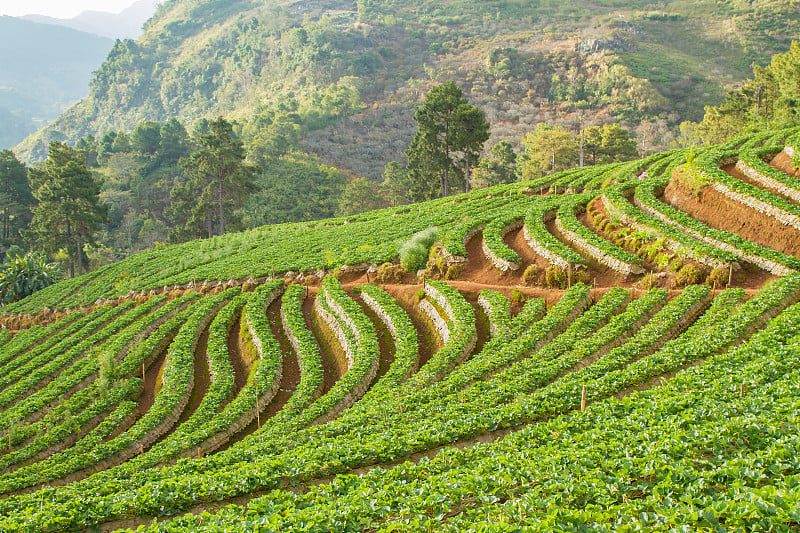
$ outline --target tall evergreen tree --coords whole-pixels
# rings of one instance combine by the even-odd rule
[[[97,178],[88,170],[84,157],[62,142],[51,142],[48,157],[41,165],[29,169],[29,177],[34,196],[39,203],[33,210],[33,219],[30,226],[30,233],[42,249],[48,253],[54,253],[65,248],[70,262],[70,275],[74,278],[76,264],[79,276],[83,271],[83,245],[88,244],[95,244],[94,236],[102,224],[108,222],[108,206],[100,201],[101,178]]]
[[[413,194],[413,200],[423,200],[437,195],[434,191],[438,188],[441,196],[449,195],[454,181],[465,175],[469,176],[470,168],[475,165],[477,156],[488,137],[489,125],[481,111],[467,102],[461,90],[451,80],[432,89],[426,96],[422,106],[416,109],[414,115],[418,128],[414,138],[406,151],[408,162],[407,166],[410,176],[415,183]],[[459,164],[459,160],[463,160],[463,170]]]
[[[0,217],[2,217],[0,232],[2,236],[2,243],[8,247],[15,239],[17,233],[30,218],[30,208],[34,202],[30,189],[27,177],[27,170],[24,164],[19,161],[11,150],[1,150],[0,155]]]
[[[245,163],[245,150],[242,141],[233,134],[233,124],[220,117],[208,123],[208,133],[200,135],[197,143],[199,150],[193,153],[189,158],[182,160],[182,165],[190,177],[191,187],[196,191],[197,205],[204,211],[208,237],[214,236],[214,220],[216,219],[219,234],[225,234],[228,224],[238,228],[241,223],[234,213],[234,209],[241,206],[250,194],[259,189],[254,180],[260,168]]]

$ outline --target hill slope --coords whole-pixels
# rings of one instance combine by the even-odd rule
[[[600,529],[609,524],[708,531],[721,524],[746,530],[788,530],[797,523],[797,432],[800,320],[800,249],[791,246],[800,231],[800,128],[740,138],[700,152],[676,150],[636,162],[573,170],[536,181],[490,188],[442,200],[315,223],[276,226],[145,252],[77,279],[62,282],[6,309],[0,342],[0,529],[11,531],[115,530],[143,525],[147,531],[329,531],[395,530],[478,531]],[[405,272],[392,262],[419,246],[425,273]],[[429,253],[418,230],[438,225],[440,244]],[[786,235],[764,229],[776,223]]]
[[[49,139],[64,136],[69,140],[114,129],[130,130],[143,119],[162,122],[173,115],[188,123],[221,114],[246,121],[296,101],[310,101],[333,83],[358,88],[364,109],[306,136],[306,145],[330,163],[376,179],[388,160],[399,159],[413,132],[412,109],[432,84],[453,78],[471,101],[484,109],[493,125],[494,139],[518,139],[538,122],[560,123],[572,128],[581,124],[617,121],[632,123],[661,117],[670,122],[701,118],[704,105],[721,102],[725,87],[746,77],[753,61],[764,63],[772,54],[788,49],[790,39],[800,27],[800,19],[791,1],[658,3],[578,2],[567,5],[557,2],[418,2],[370,0],[356,2],[283,0],[266,4],[247,1],[174,0],[163,3],[138,41],[118,44],[92,83],[90,95],[41,132],[17,148],[27,159],[42,159]]]
[[[32,22],[2,15],[0,19],[0,121],[0,146],[9,147],[17,143],[55,118],[67,108],[85,95],[92,72],[99,67],[114,43],[109,39],[66,28]]]

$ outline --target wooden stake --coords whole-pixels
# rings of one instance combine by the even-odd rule
[[[730,287],[732,280],[732,263],[729,268],[729,272],[728,287]]]
[[[198,460],[201,459],[202,455],[202,452],[200,447],[197,447],[197,456]]]
[[[366,273],[368,283],[370,283],[370,274],[368,269]]]
[[[12,446],[11,439],[11,435],[9,431],[8,436],[9,450],[11,450]]]
[[[141,456],[144,452],[144,448],[142,444],[140,444],[140,454]]]
[[[745,394],[745,385],[743,381],[740,385],[740,398],[744,398]]]
[[[259,431],[261,426],[260,423],[260,414],[259,403],[259,399],[257,395],[257,391],[254,390],[255,398],[255,407],[257,420],[257,424]]]
[[[581,412],[585,412],[586,408],[587,393],[587,389],[586,385],[583,385],[582,389],[581,402]]]
[[[571,287],[571,278],[572,264],[568,265],[568,287]]]
[[[146,380],[146,374],[145,365],[146,364],[142,363],[142,379],[144,383]]]

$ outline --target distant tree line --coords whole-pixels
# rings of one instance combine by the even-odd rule
[[[109,131],[99,138],[88,135],[71,147],[61,142],[52,142],[45,162],[27,169],[8,149],[0,157],[0,209],[3,253],[9,259],[30,249],[45,252],[73,276],[146,248],[213,236],[266,224],[345,216],[373,209],[451,195],[474,188],[531,179],[582,163],[588,165],[635,158],[638,154],[635,140],[616,123],[572,132],[542,124],[523,138],[523,151],[517,155],[511,143],[503,140],[488,148],[490,125],[481,110],[469,103],[456,83],[448,82],[432,88],[414,114],[418,129],[406,152],[405,166],[393,161],[386,165],[383,183],[349,175],[320,163],[317,157],[301,151],[299,142],[305,132],[328,123],[330,118],[358,106],[357,93],[342,85],[302,102],[288,98],[258,110],[245,124],[222,119],[198,121],[190,133],[175,117],[162,124],[150,121],[141,122],[131,132]]]

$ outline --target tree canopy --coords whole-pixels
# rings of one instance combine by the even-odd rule
[[[470,168],[476,163],[477,157],[489,135],[489,125],[482,111],[468,103],[459,87],[452,80],[431,89],[427,94],[422,106],[415,109],[414,116],[418,129],[407,150],[409,176],[414,185],[411,192],[413,201],[440,196],[448,196],[452,188],[463,184],[468,191]]]
[[[30,169],[29,176],[34,196],[39,203],[33,209],[33,217],[30,227],[30,233],[41,248],[47,253],[54,253],[62,249],[66,249],[70,265],[70,275],[74,277],[76,263],[79,276],[83,269],[84,244],[95,245],[95,234],[100,229],[100,225],[108,221],[108,205],[100,201],[101,178],[96,178],[87,167],[84,157],[64,143],[51,142],[48,157],[41,165]]]

